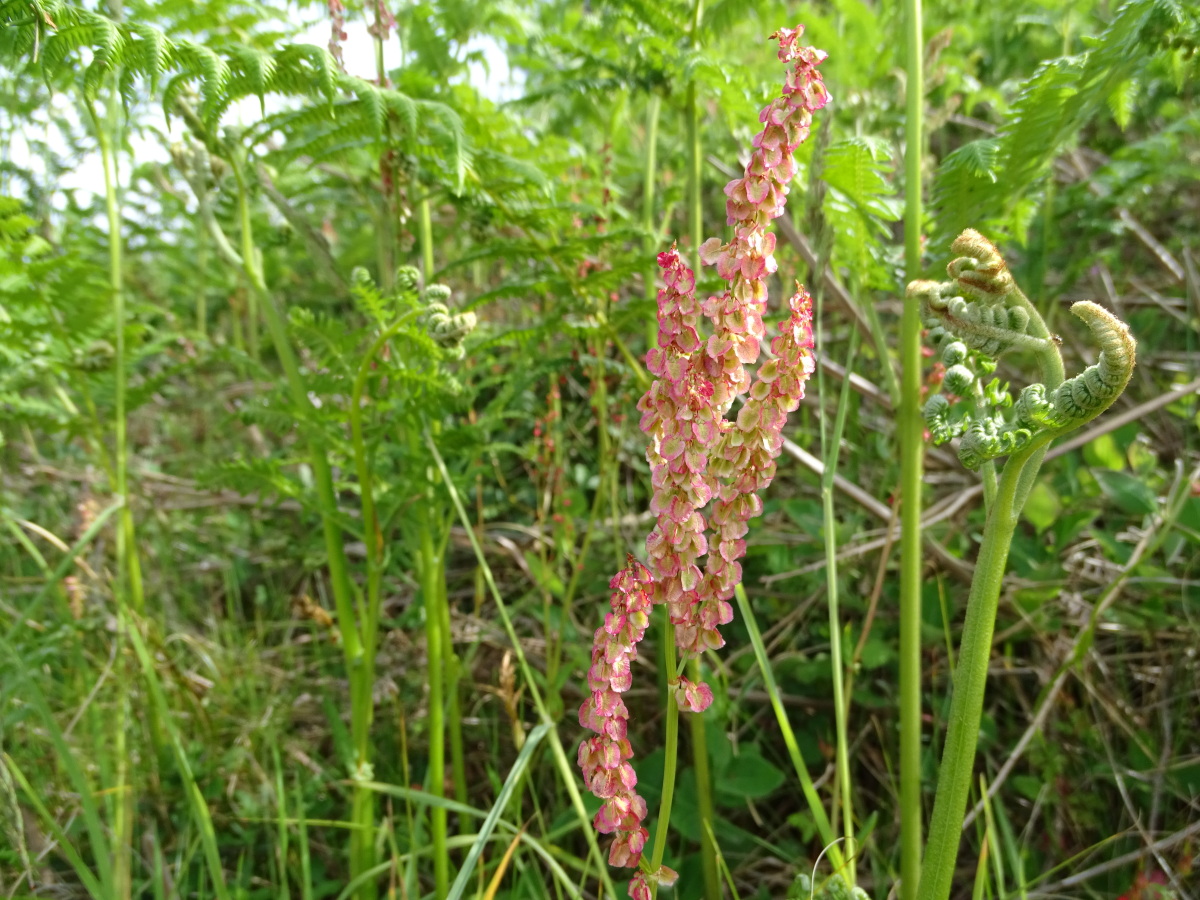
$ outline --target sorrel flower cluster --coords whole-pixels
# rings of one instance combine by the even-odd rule
[[[809,134],[813,112],[824,106],[829,98],[817,67],[827,56],[823,51],[798,45],[804,27],[778,31],[779,59],[790,66],[781,96],[759,113],[764,128],[753,140],[754,151],[742,177],[727,184],[727,220],[734,234],[727,244],[714,237],[700,246],[701,259],[730,284],[727,290],[700,303],[695,297],[695,278],[674,247],[657,258],[667,286],[658,293],[658,346],[647,355],[647,366],[657,379],[640,401],[641,427],[651,440],[647,453],[654,488],[651,508],[658,522],[646,541],[648,568],[634,560],[610,582],[612,611],[596,634],[588,680],[590,693],[580,709],[580,723],[597,734],[580,746],[579,762],[591,790],[605,802],[593,822],[599,832],[616,834],[609,863],[636,868],[648,834],[642,825],[647,805],[637,793],[627,732],[628,712],[620,695],[632,685],[631,665],[653,604],[666,604],[681,655],[686,659],[724,644],[718,628],[732,619],[731,597],[740,580],[748,520],[762,513],[758,493],[772,481],[786,418],[803,397],[805,381],[814,369],[811,299],[799,284],[771,347],[774,357],[759,367],[752,386],[746,367],[758,361],[764,334],[768,278],[776,271],[774,235],[766,230],[771,220],[782,214],[796,166],[794,151]],[[680,710],[702,713],[714,699],[708,686],[670,675]],[[630,886],[631,898],[650,897],[646,873],[638,872]],[[712,322],[711,335],[704,339],[699,330],[701,314]],[[734,421],[726,418],[737,399],[746,398]],[[674,873],[649,874],[661,883]]]

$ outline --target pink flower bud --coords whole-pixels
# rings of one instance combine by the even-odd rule
[[[680,682],[675,691],[675,699],[680,710],[684,712],[700,713],[707,709],[713,701],[713,694],[708,685],[694,683],[685,678],[680,678]]]

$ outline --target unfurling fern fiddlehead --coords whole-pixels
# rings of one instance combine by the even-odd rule
[[[948,266],[951,282],[915,282],[908,287],[909,302],[920,301],[934,348],[946,370],[942,393],[931,396],[924,409],[926,421],[936,444],[959,438],[959,458],[968,468],[982,468],[987,517],[979,549],[963,626],[943,753],[939,768],[937,792],[916,896],[922,900],[945,900],[950,896],[967,803],[972,784],[996,618],[1009,552],[1021,510],[1033,487],[1048,442],[1107,410],[1128,384],[1135,361],[1135,344],[1125,324],[1091,301],[1073,304],[1072,312],[1087,323],[1101,348],[1097,361],[1075,377],[1066,380],[1057,339],[1015,283],[996,248],[976,232],[968,231],[955,241],[954,250],[961,255]],[[1028,385],[1014,402],[1006,384],[989,376],[995,371],[997,355],[1020,349],[1034,355],[1040,370],[1040,383]],[[998,478],[993,459],[1008,456]]]
[[[923,413],[935,444],[960,437],[959,456],[964,465],[975,469],[984,462],[1049,440],[1093,418],[1109,406],[1127,385],[1134,366],[1136,345],[1126,325],[1097,304],[1087,301],[1075,303],[1070,310],[1089,325],[1102,350],[1096,363],[1073,378],[1063,381],[1057,338],[1049,334],[1040,316],[1017,286],[996,248],[979,233],[968,230],[954,242],[953,249],[963,254],[948,265],[951,282],[920,281],[909,284],[908,297],[921,303],[922,315],[929,329],[929,338],[946,369],[940,393],[930,398]],[[1013,351],[1030,351],[1038,356],[1046,382],[1027,386],[1015,402],[997,379],[984,386],[982,378],[994,372],[998,356]]]

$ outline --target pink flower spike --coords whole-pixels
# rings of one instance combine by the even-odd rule
[[[664,605],[682,656],[688,659],[725,644],[719,629],[731,621],[733,588],[741,581],[748,520],[762,514],[761,491],[773,481],[788,412],[796,408],[815,365],[810,297],[799,286],[771,343],[773,358],[757,367],[765,334],[768,280],[776,272],[775,237],[768,229],[771,220],[782,215],[797,166],[795,150],[810,132],[813,112],[827,104],[829,97],[817,68],[827,54],[800,44],[803,27],[778,30],[779,59],[787,65],[782,94],[761,110],[749,165],[725,187],[729,241],[711,237],[696,248],[702,264],[714,268],[727,287],[712,296],[696,298],[696,275],[674,246],[658,255],[663,284],[658,293],[658,346],[647,353],[646,366],[655,379],[637,404],[641,427],[649,439],[646,455],[653,492],[650,507],[656,522],[645,542],[648,568],[629,556],[626,567],[610,580],[610,611],[595,636],[579,722],[593,733],[579,747],[578,762],[586,783],[603,801],[593,823],[599,832],[613,835],[610,864],[638,868],[646,840],[646,802],[637,793],[624,694],[632,687],[640,643],[647,629],[652,605]],[[680,710],[700,713],[714,702],[711,687],[681,679],[673,695]],[[677,874],[664,867],[652,873],[638,871],[628,886],[632,900],[650,900],[654,884],[673,884]],[[700,326],[701,314],[712,326]]]

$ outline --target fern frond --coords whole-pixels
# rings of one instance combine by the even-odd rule
[[[240,86],[257,96],[260,102],[260,110],[265,115],[265,95],[271,85],[277,64],[272,53],[248,46],[239,44],[230,46],[228,51],[234,62],[233,69],[241,78]],[[236,92],[229,90],[231,95]]]
[[[276,54],[277,73],[274,86],[280,86],[286,82],[295,85],[298,80],[308,86],[307,93],[314,85],[329,102],[336,96],[338,80],[340,76],[335,62],[325,49],[308,44],[293,44],[285,47]]]
[[[382,91],[374,86],[364,81],[355,86],[355,93],[361,108],[360,113],[371,125],[373,136],[377,138],[381,137],[384,130],[386,114],[386,106]]]
[[[99,14],[80,10],[76,22],[65,26],[61,22],[58,29],[45,42],[40,60],[47,79],[63,67],[68,56],[83,47],[107,47],[105,57],[111,58],[117,50],[121,39],[119,31],[113,21]]]
[[[853,204],[865,212],[889,220],[895,218],[894,211],[880,200],[894,195],[895,190],[888,177],[892,172],[890,147],[882,139],[866,136],[858,136],[833,143],[825,154],[821,177],[827,184],[843,193]]]
[[[174,57],[184,72],[188,73],[200,82],[200,92],[202,99],[201,114],[210,125],[214,120],[209,118],[208,112],[222,102],[230,75],[230,66],[224,58],[206,45],[186,40],[176,43]]]
[[[140,22],[134,22],[129,25],[130,34],[138,39],[130,41],[126,59],[127,65],[147,77],[150,93],[157,93],[159,80],[166,71],[174,52],[174,46],[165,33],[158,29]]]
[[[647,2],[647,0],[614,0],[613,6],[629,14],[638,22],[654,33],[680,39],[687,35],[688,27],[686,23],[688,12],[687,8],[674,0],[660,0],[660,2]]]

